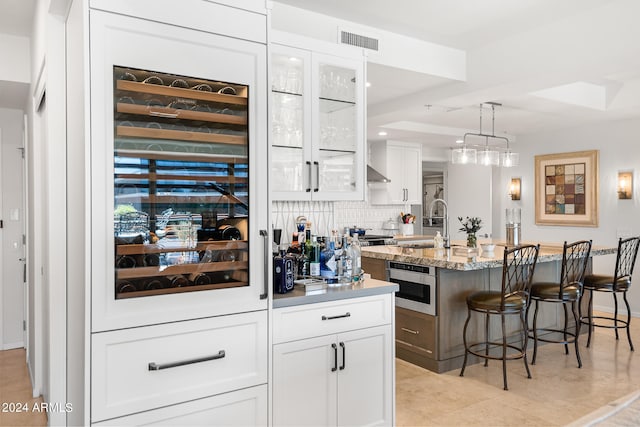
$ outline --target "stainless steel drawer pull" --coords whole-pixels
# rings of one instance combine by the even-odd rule
[[[416,335],[420,334],[419,333],[419,331],[412,330],[407,328],[402,327],[401,329],[406,332]]]
[[[149,371],[156,371],[171,368],[192,364],[208,361],[224,358],[226,354],[224,350],[220,350],[216,355],[199,358],[177,362],[170,363],[164,364],[157,364],[154,362],[149,362],[148,367]]]
[[[322,318],[323,322],[325,320],[329,320],[341,318],[346,318],[351,316],[352,315],[348,312],[342,315],[332,316],[327,316],[323,315]]]
[[[260,230],[259,232],[260,236],[264,239],[264,265],[263,292],[259,295],[260,300],[268,298],[268,284],[270,283],[269,276],[269,266],[271,259],[271,246],[269,242],[267,230]]]

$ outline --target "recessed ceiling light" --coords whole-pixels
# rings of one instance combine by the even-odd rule
[[[385,131],[381,131],[377,133],[379,134],[377,135],[382,136],[387,136],[387,132]]]
[[[289,60],[293,62],[295,62],[299,61],[299,59],[295,57],[290,57]]]
[[[456,142],[456,144],[462,144],[464,141],[461,139],[457,139]]]
[[[371,86],[371,83],[367,81],[366,84],[366,86],[367,88]]]

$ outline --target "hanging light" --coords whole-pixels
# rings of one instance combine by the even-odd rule
[[[477,150],[472,148],[468,148],[464,145],[462,148],[454,149],[452,151],[452,156],[451,160],[452,164],[477,164]]]
[[[519,162],[519,154],[511,151],[509,147],[509,140],[505,137],[495,135],[495,106],[501,104],[490,102],[492,110],[492,134],[486,134],[482,132],[482,114],[483,104],[480,104],[480,124],[479,133],[465,133],[462,141],[464,146],[462,148],[452,149],[452,164],[474,164],[479,163],[486,166],[496,166],[501,165],[504,167],[511,167],[518,166]],[[469,148],[466,143],[467,136],[477,136],[485,138],[485,146],[475,146],[482,149]],[[495,139],[500,139],[506,141],[506,148],[505,152],[498,151],[498,147],[492,146],[488,143],[490,138]]]

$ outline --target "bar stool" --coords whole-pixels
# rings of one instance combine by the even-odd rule
[[[618,332],[618,328],[626,328],[629,343],[631,351],[635,351],[631,339],[629,327],[631,319],[631,312],[627,297],[627,292],[631,285],[632,274],[637,256],[640,242],[640,237],[634,237],[625,239],[619,238],[615,268],[613,276],[601,275],[594,274],[585,276],[583,286],[585,291],[589,291],[588,316],[585,320],[580,311],[580,322],[589,325],[589,331],[587,345],[588,348],[591,342],[592,332],[594,327],[603,327],[615,330],[616,341],[619,339]],[[614,302],[614,316],[593,316],[593,291],[613,293]],[[628,320],[618,319],[618,308],[617,293],[622,293],[627,310]],[[593,319],[601,319],[612,322],[612,324],[598,324],[594,323]]]
[[[504,390],[508,390],[506,366],[507,360],[523,358],[528,378],[531,378],[526,356],[528,336],[527,325],[525,314],[529,303],[531,282],[537,260],[540,245],[523,245],[504,250],[501,291],[481,291],[475,292],[467,297],[468,314],[463,331],[465,354],[460,376],[464,376],[468,355],[472,354],[484,359],[487,367],[489,359],[502,360],[503,366],[503,372]],[[470,344],[467,341],[467,330],[472,311],[485,314],[485,336],[484,341]],[[505,315],[519,315],[521,326],[519,331],[521,342],[519,346],[515,344],[508,344],[505,325]],[[500,315],[502,324],[502,338],[500,342],[490,340],[489,333],[490,315]],[[501,351],[500,355],[493,355],[489,352],[490,347],[494,348],[499,347]],[[506,354],[510,348],[510,354]]]
[[[560,279],[559,283],[547,282],[536,282],[531,285],[531,301],[535,306],[533,321],[533,333],[528,336],[534,339],[534,349],[531,363],[535,365],[538,345],[538,341],[564,344],[565,354],[569,354],[568,344],[574,343],[579,368],[582,367],[578,344],[581,323],[575,303],[579,302],[582,291],[582,282],[590,254],[592,244],[591,240],[583,240],[568,244],[564,241]],[[537,328],[537,316],[540,302],[562,304],[564,311],[564,330],[550,328]],[[567,331],[568,321],[567,307],[570,303],[575,325],[575,332]],[[563,333],[563,340],[543,337],[539,337],[539,332]],[[527,310],[527,318],[530,305]]]

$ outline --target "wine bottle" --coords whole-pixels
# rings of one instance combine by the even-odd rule
[[[309,256],[309,272],[311,276],[320,276],[320,246],[317,240],[317,236],[312,234]]]

